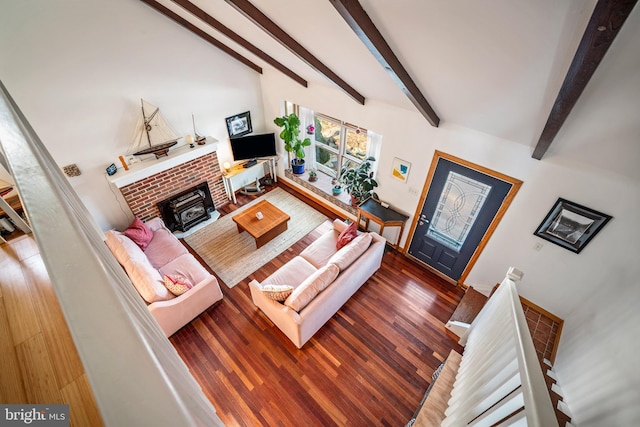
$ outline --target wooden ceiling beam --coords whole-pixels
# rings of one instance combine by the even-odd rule
[[[225,45],[207,33],[172,11],[154,0],[139,0],[141,1],[167,17],[205,40],[222,51],[262,75],[262,68]]]
[[[544,128],[533,152],[532,157],[539,160],[543,157],[561,128],[594,73],[638,0],[599,0],[590,19],[551,111]]]
[[[171,0],[175,3],[179,5],[192,14],[239,45],[292,79],[304,87],[308,87],[307,81],[297,74],[251,43],[210,15],[187,0]]]
[[[290,36],[275,23],[251,3],[247,0],[224,0],[229,4],[289,50],[308,65],[331,81],[357,102],[364,105],[365,101],[364,97],[336,74],[310,52]]]
[[[435,127],[439,126],[440,119],[404,67],[373,22],[357,0],[329,0],[347,23],[414,105],[427,120]]]

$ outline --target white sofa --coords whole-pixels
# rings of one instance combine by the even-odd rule
[[[173,334],[217,301],[222,299],[223,295],[216,278],[210,274],[165,226],[160,218],[155,218],[145,223],[153,233],[153,237],[144,251],[122,232],[110,230],[105,233],[107,245],[118,261],[123,267],[137,291],[146,302],[151,313],[167,337]],[[181,295],[175,296],[164,286],[164,275],[180,275],[189,279],[193,287]]]
[[[380,267],[385,248],[386,240],[376,233],[359,233],[359,236],[340,250],[336,249],[339,233],[348,226],[340,220],[335,220],[331,231],[327,232],[308,247],[298,256],[283,266],[261,283],[254,280],[250,282],[250,290],[253,301],[278,328],[300,349]],[[338,276],[298,311],[287,305],[288,301],[283,303],[271,299],[263,289],[267,285],[289,285],[296,288],[321,274],[321,270],[338,270]]]

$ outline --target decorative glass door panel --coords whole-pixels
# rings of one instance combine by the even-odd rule
[[[463,245],[483,206],[491,190],[491,186],[467,177],[455,172],[450,171],[444,185],[444,190],[441,194],[434,214],[427,231],[427,236],[458,252]]]

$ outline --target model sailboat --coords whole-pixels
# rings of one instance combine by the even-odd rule
[[[192,113],[192,120],[194,132],[195,141],[196,141],[198,145],[204,145],[206,141],[206,137],[199,135],[196,130],[195,123],[194,115]]]
[[[159,108],[141,99],[141,115],[136,126],[136,131],[131,145],[127,153],[135,155],[155,154],[156,158],[167,155],[170,147],[176,145],[179,137],[163,117],[160,113]]]

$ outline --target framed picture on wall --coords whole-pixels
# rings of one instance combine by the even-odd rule
[[[393,161],[392,168],[392,176],[395,178],[405,182],[407,181],[409,172],[411,167],[411,163],[407,162],[396,157]]]
[[[250,111],[248,111],[226,118],[226,122],[228,130],[229,137],[233,138],[241,136],[248,134],[252,132],[252,127],[250,115]]]
[[[589,242],[604,226],[612,217],[581,205],[559,198],[533,234],[574,252],[579,253]]]

